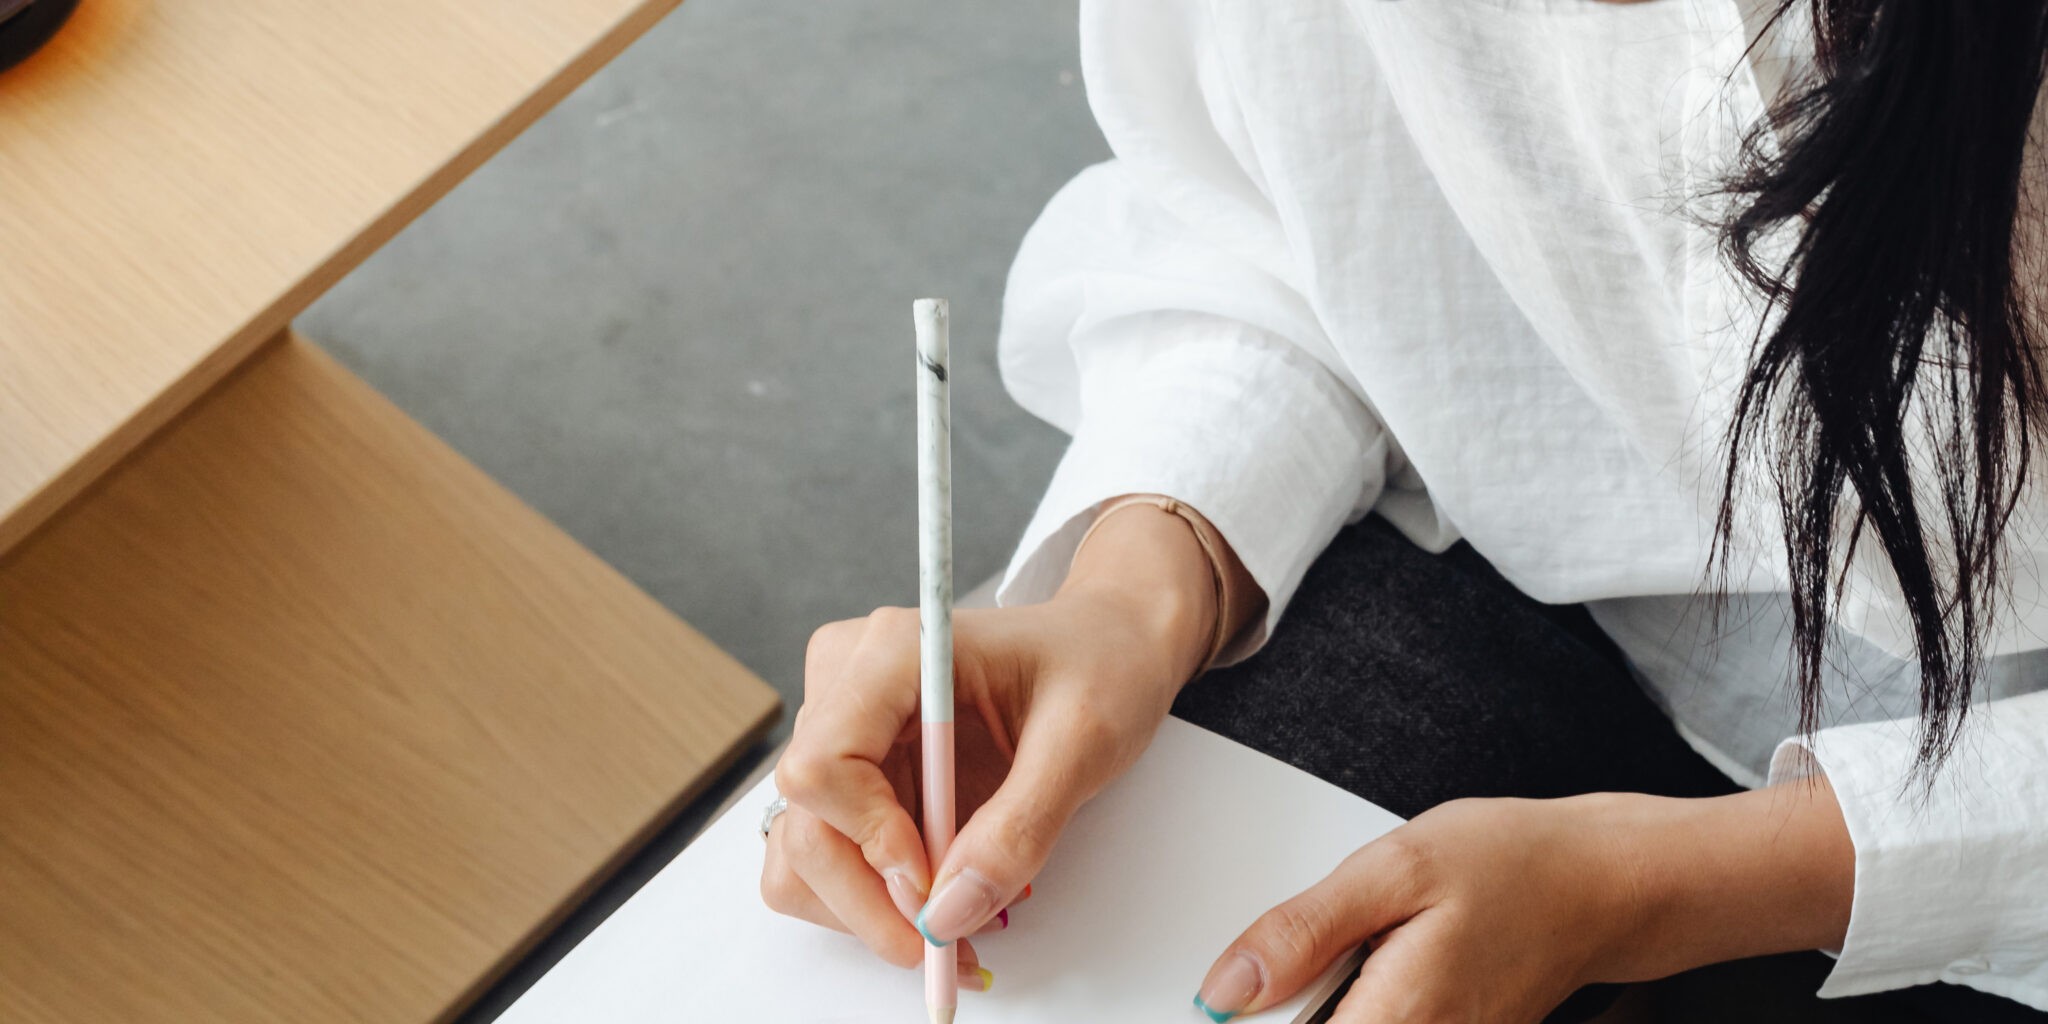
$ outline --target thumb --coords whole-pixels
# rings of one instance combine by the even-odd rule
[[[1028,718],[1018,739],[1016,757],[1000,787],[976,810],[957,835],[934,877],[932,895],[914,920],[929,942],[942,945],[974,932],[1016,897],[1044,866],[1059,835],[1075,811],[1114,773],[1114,753],[1086,737],[1104,737],[1105,731],[1087,726],[1053,708],[1038,709]]]
[[[1220,1023],[1243,1013],[1266,1009],[1296,994],[1345,953],[1418,911],[1414,887],[1383,843],[1373,843],[1352,854],[1333,873],[1309,889],[1265,913],[1234,941],[1208,972],[1195,999],[1196,1007]]]

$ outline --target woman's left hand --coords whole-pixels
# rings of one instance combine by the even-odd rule
[[[1434,808],[1355,852],[1325,880],[1262,916],[1210,967],[1197,1002],[1217,1022],[1284,1001],[1361,942],[1372,948],[1357,980],[1331,1019],[1333,1024],[1458,1021],[1535,1022],[1587,982],[1647,980],[1715,960],[1839,943],[1853,888],[1853,851],[1831,791],[1820,781],[1705,800],[1675,800],[1628,794],[1601,794],[1552,800],[1459,800]]]

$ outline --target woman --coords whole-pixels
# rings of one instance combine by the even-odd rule
[[[1584,984],[1649,980],[1718,961],[1805,949],[1835,953],[1824,997],[1936,986],[1885,1003],[1955,1021],[2048,1006],[2048,621],[2043,503],[2027,475],[2045,411],[2037,342],[2035,154],[2027,145],[2048,42],[2044,5],[1967,0],[1761,0],[1138,3],[1083,3],[1083,59],[1091,103],[1116,156],[1062,190],[1026,240],[1011,277],[1002,338],[1005,379],[1019,401],[1075,437],[1001,587],[1003,608],[958,617],[959,687],[972,812],[944,864],[925,864],[914,825],[915,616],[892,609],[820,629],[809,652],[806,700],[777,779],[791,806],[774,824],[762,889],[777,910],[854,933],[891,963],[915,965],[923,942],[964,940],[1022,894],[1073,811],[1138,757],[1169,707],[1415,817],[1249,927],[1201,978],[1195,1004],[1216,1021],[1280,1002],[1355,942],[1374,949],[1334,1021],[1539,1020]]]

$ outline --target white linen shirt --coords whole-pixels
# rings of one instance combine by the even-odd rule
[[[1847,940],[1821,994],[1845,995],[1947,979],[2048,1009],[2048,694],[2031,668],[1972,712],[1965,743],[1930,790],[1909,786],[1914,705],[1851,699],[1811,741],[1796,737],[1783,700],[1678,701],[1687,688],[1768,695],[1785,680],[1728,669],[1783,662],[1785,636],[1751,628],[1719,640],[1749,655],[1699,663],[1639,641],[1680,617],[1704,585],[1723,434],[1763,309],[1718,259],[1694,198],[1727,171],[1779,68],[1745,59],[1747,9],[1730,0],[1610,4],[1581,0],[1289,0],[1083,0],[1081,57],[1090,102],[1115,155],[1062,189],[1027,236],[1011,273],[1000,340],[1004,380],[1019,403],[1074,436],[998,592],[1006,605],[1045,599],[1056,589],[1096,506],[1121,493],[1167,493],[1203,511],[1270,597],[1268,615],[1231,654],[1254,651],[1281,616],[1307,567],[1345,523],[1375,510],[1430,551],[1465,538],[1520,589],[1545,602],[1590,602],[1690,740],[1748,784],[1825,771],[1839,797],[1856,850],[1856,888]],[[2025,515],[2009,546],[2011,585],[1986,647],[2009,660],[2045,646],[2048,516]],[[1912,639],[1890,574],[1864,544],[1833,626],[1847,641],[1909,666]],[[1780,524],[1765,493],[1737,508],[1738,597],[1768,606],[1786,590]],[[1770,739],[1740,755],[1716,748],[1730,728]]]

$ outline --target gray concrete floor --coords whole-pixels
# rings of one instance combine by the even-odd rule
[[[1107,156],[1077,80],[1076,2],[690,0],[320,300],[298,325],[436,433],[775,686],[793,711],[800,698],[804,644],[818,624],[916,600],[910,301],[929,294],[949,298],[953,311],[957,570],[963,587],[1000,570],[1064,444],[1064,436],[1014,407],[997,379],[994,341],[1003,281],[1020,238],[1050,195],[1082,167]],[[752,765],[744,763],[630,863],[467,1017],[487,1021],[676,852]],[[752,761],[787,734],[787,717]]]
[[[1064,436],[1014,407],[997,380],[994,344],[1003,280],[1020,238],[1050,195],[1080,168],[1107,155],[1077,80],[1076,3],[690,0],[340,284],[300,320],[300,326],[415,417],[778,688],[793,709],[800,695],[803,644],[817,624],[916,599],[910,301],[926,294],[950,298],[954,314],[957,565],[963,587],[1001,568],[1064,444]]]

